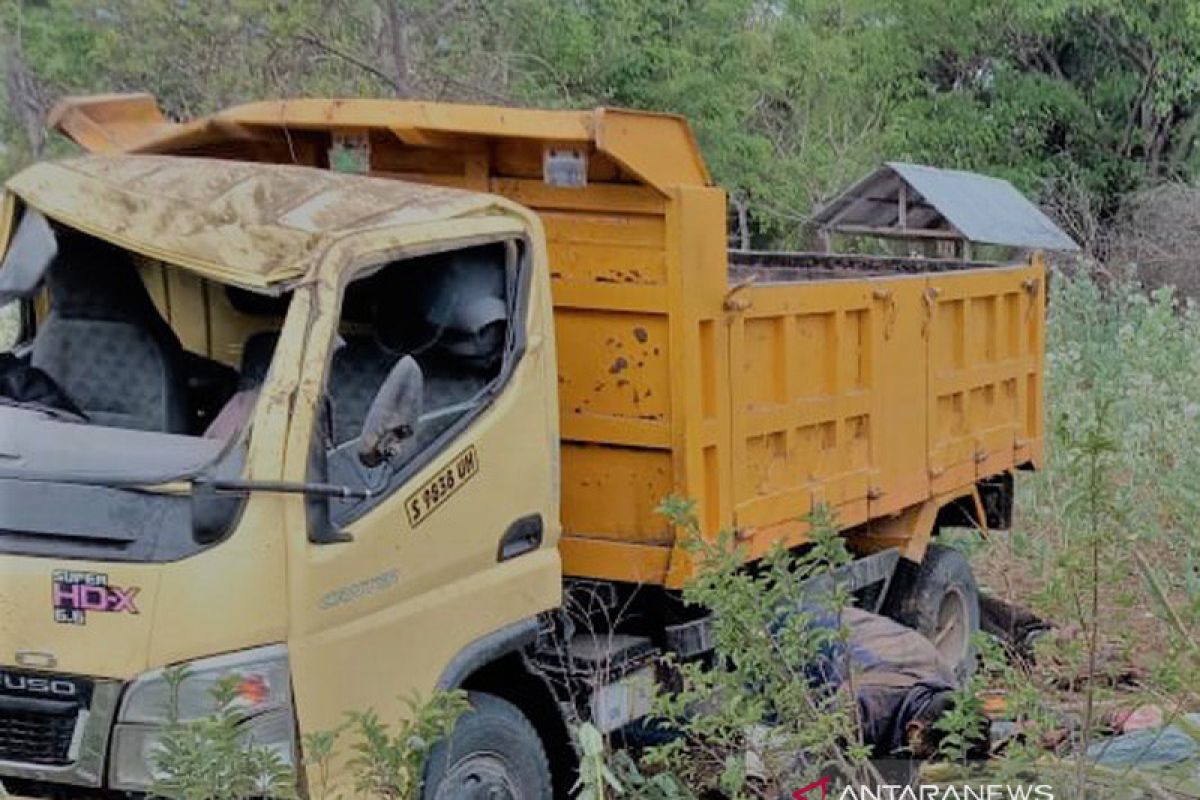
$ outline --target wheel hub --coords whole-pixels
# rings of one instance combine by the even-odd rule
[[[506,764],[502,757],[494,753],[474,753],[455,764],[440,785],[436,796],[437,800],[523,800],[515,788],[514,782]]]
[[[968,607],[966,594],[957,586],[948,588],[942,598],[937,615],[937,620],[932,641],[938,651],[949,664],[956,665],[965,657],[969,645],[968,636]]]

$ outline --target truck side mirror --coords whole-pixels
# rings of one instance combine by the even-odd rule
[[[374,398],[366,415],[359,440],[358,458],[365,467],[372,468],[400,456],[414,435],[421,414],[423,401],[423,375],[417,362],[410,356],[405,356],[394,365]]]

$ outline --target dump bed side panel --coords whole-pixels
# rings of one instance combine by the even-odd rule
[[[728,351],[721,302],[727,288],[724,225],[725,196],[721,191],[702,187],[680,188],[664,193],[643,186],[593,181],[584,189],[553,188],[536,181],[493,179],[489,188],[538,212],[546,232],[555,310],[560,418],[563,533],[560,546],[567,575],[655,583],[667,581],[677,534],[656,508],[672,493],[695,499],[707,530],[729,526],[728,398],[723,393]]]
[[[928,328],[924,299],[928,281],[925,276],[872,281],[871,315],[875,322],[872,328],[875,357],[873,411],[874,425],[871,430],[871,461],[874,474],[869,496],[869,514],[873,520],[897,513],[924,502],[932,494],[927,461],[928,420],[927,415],[927,379],[929,352],[924,343]]]
[[[977,481],[1020,466],[1040,464],[1042,452],[1042,337],[1044,270],[1039,261],[1030,265],[888,277],[759,285],[740,292],[743,308],[729,319],[734,526],[753,554],[763,553],[775,542],[802,543],[808,529],[805,517],[818,502],[833,510],[841,527],[848,528],[970,491]]]
[[[757,555],[781,536],[790,544],[798,543],[805,530],[804,518],[818,502],[836,508],[844,525],[866,520],[868,493],[873,483],[872,436],[882,423],[874,403],[879,390],[874,329],[880,323],[869,282],[852,280],[760,286],[744,291],[745,311],[730,319],[731,377],[726,383],[733,407],[734,521]]]
[[[615,203],[603,209],[572,209],[569,195],[553,205],[548,192],[536,199],[547,233],[555,308],[555,329],[560,356],[558,381],[562,443],[563,521],[566,534],[591,540],[670,546],[672,533],[662,517],[653,513],[654,507],[673,487],[672,442],[671,334],[668,301],[666,202]],[[662,571],[665,553],[652,556]]]
[[[929,471],[933,491],[938,494],[1025,463],[1040,463],[1042,435],[1042,339],[1044,276],[1040,267],[1032,267],[941,275],[930,279],[927,294],[929,321],[928,439]]]

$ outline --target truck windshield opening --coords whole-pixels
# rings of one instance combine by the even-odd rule
[[[272,358],[272,350],[254,346],[267,333],[280,329],[291,295],[263,296],[212,282],[179,267],[138,255],[111,243],[51,222],[42,232],[54,238],[21,257],[29,265],[5,294],[9,306],[21,307],[21,328],[0,357],[0,539],[3,550],[134,559],[178,557],[196,548],[189,493],[155,493],[136,488],[178,480],[216,480],[240,478],[248,426]],[[4,502],[30,490],[34,482],[45,503]],[[20,229],[9,252],[11,257],[21,243]]]

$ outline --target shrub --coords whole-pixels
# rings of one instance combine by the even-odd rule
[[[241,725],[245,717],[237,704],[239,677],[231,676],[217,683],[213,690],[216,712],[203,717],[182,721],[178,717],[178,688],[187,677],[186,669],[176,668],[167,671],[165,677],[171,687],[173,700],[168,716],[169,721],[154,759],[156,775],[152,794],[172,800],[241,800],[252,797],[292,798],[296,796],[295,772],[276,751],[247,741]]]
[[[1066,796],[1085,796],[1098,778],[1082,754],[1099,730],[1105,705],[1169,702],[1168,722],[1184,707],[1197,663],[1192,633],[1200,616],[1200,593],[1195,572],[1200,546],[1191,530],[1200,514],[1196,477],[1200,470],[1200,311],[1191,299],[1180,299],[1170,286],[1147,290],[1131,272],[1106,272],[1085,264],[1052,274],[1046,345],[1046,463],[1043,470],[1019,481],[1018,516],[1013,533],[981,558],[994,589],[1025,603],[1060,626],[1061,635],[1044,637],[1038,646],[1038,666],[1002,682],[1009,690],[1010,710],[1027,736],[1011,748],[1005,769],[1039,760],[1038,735],[1049,728],[1075,731],[1062,748],[1076,754]],[[1118,690],[1133,677],[1137,689]]]
[[[237,703],[238,675],[220,681],[213,690],[216,712],[200,718],[180,721],[174,700],[168,714],[168,724],[154,760],[156,778],[151,795],[174,800],[242,800],[249,797],[298,798],[298,773],[276,751],[247,740],[242,725],[245,718]],[[314,800],[339,800],[343,796],[332,780],[332,766],[339,740],[348,732],[353,736],[347,767],[357,796],[395,800],[415,800],[421,795],[424,766],[432,748],[452,731],[455,723],[468,706],[464,691],[437,691],[424,702],[415,697],[406,700],[408,715],[393,726],[383,722],[374,710],[348,713],[346,721],[336,729],[310,733],[304,737],[304,764],[311,768],[309,795]],[[188,677],[185,668],[167,670],[173,698],[178,696],[178,686]]]
[[[638,757],[604,754],[595,731],[586,725],[578,733],[585,756],[579,795],[594,800],[614,795],[659,800],[719,794],[731,798],[777,798],[834,770],[848,778],[866,771],[868,750],[861,742],[850,683],[833,690],[820,676],[834,666],[830,660],[847,656],[847,632],[837,615],[850,599],[840,586],[818,596],[804,582],[850,560],[828,509],[818,508],[810,518],[812,545],[797,554],[778,547],[749,570],[728,533],[711,542],[700,537],[691,502],[669,497],[659,509],[686,532],[692,557],[702,562],[696,578],[684,589],[684,600],[713,612],[714,658],[683,663],[668,659],[679,689],[657,697],[655,711],[660,724],[675,735],[666,743],[651,747]]]

